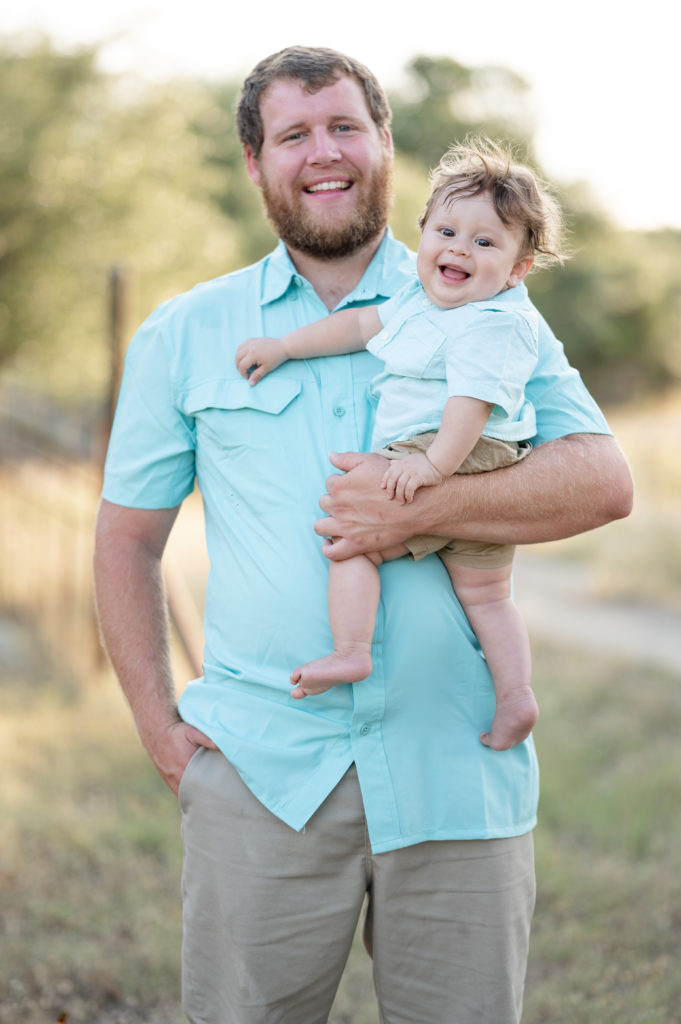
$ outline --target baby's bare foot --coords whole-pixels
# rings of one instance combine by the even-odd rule
[[[290,696],[297,698],[323,693],[340,683],[347,683],[359,681],[365,678],[372,672],[372,662],[369,645],[354,645],[345,649],[338,649],[323,658],[312,661],[296,669],[291,673],[290,681],[294,686]]]
[[[490,731],[481,734],[480,738],[482,743],[496,750],[506,750],[523,741],[530,733],[538,718],[538,706],[530,686],[520,688],[497,700],[497,706]]]

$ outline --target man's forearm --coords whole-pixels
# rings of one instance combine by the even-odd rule
[[[603,435],[572,435],[538,447],[528,458],[513,466],[495,472],[455,477],[445,482],[434,496],[430,509],[423,509],[432,533],[506,544],[526,544],[557,540],[587,531],[629,514],[632,500],[631,476],[625,459],[614,439]]]
[[[182,721],[178,714],[170,651],[167,605],[161,569],[162,555],[178,509],[140,510],[118,506],[103,500],[97,522],[95,550],[95,584],[100,625],[109,656],[132,710],[140,739],[165,782],[175,794],[188,761],[199,746],[215,749],[215,744],[209,737]]]
[[[607,435],[575,434],[541,446],[515,466],[493,472],[447,479],[437,487],[420,489],[411,505],[402,506],[388,500],[378,484],[384,462],[371,455],[340,477],[330,477],[329,492],[319,504],[331,518],[316,523],[317,533],[342,539],[325,551],[331,558],[339,558],[400,543],[417,532],[506,544],[525,544],[560,539],[588,530],[629,514],[632,500],[631,476],[625,459],[615,440]],[[351,469],[356,457],[341,456],[333,462],[341,469]]]
[[[213,745],[211,741],[181,721],[178,713],[170,652],[167,605],[161,570],[161,560],[167,538],[176,516],[177,509],[151,511],[128,509],[103,501],[98,519],[95,549],[95,581],[98,611],[102,633],[110,659],[130,705],[140,738],[160,774],[175,794],[186,765],[197,745]]]
[[[125,535],[105,535],[99,534],[95,554],[95,577],[97,606],[101,631],[109,657],[132,710],[141,739],[145,746],[152,745],[160,726],[177,721],[176,702],[170,656],[167,608],[159,558],[137,541]]]

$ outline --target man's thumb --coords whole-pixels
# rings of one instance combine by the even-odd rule
[[[342,453],[331,452],[329,456],[331,463],[338,469],[344,472],[348,472],[360,464],[365,457],[364,453],[351,451]]]

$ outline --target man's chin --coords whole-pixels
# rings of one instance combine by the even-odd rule
[[[332,228],[306,224],[300,221],[291,226],[272,223],[280,237],[289,248],[308,256],[318,259],[331,261],[349,256],[360,250],[374,241],[384,232],[387,221],[370,223],[365,222]]]

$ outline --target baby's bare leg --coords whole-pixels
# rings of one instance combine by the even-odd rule
[[[330,654],[295,669],[289,678],[294,687],[290,694],[295,698],[323,693],[335,685],[359,681],[367,677],[372,671],[371,647],[380,592],[379,566],[383,561],[402,556],[407,551],[401,545],[389,551],[358,556],[337,562],[329,561],[329,620],[334,641],[334,649]]]
[[[481,742],[497,750],[507,749],[526,739],[538,718],[538,707],[531,686],[531,660],[529,642],[524,621],[510,597],[511,566],[496,568],[476,568],[448,563],[447,567],[457,596],[477,637],[488,664],[494,684],[496,697],[496,710],[490,731],[481,735]]]

